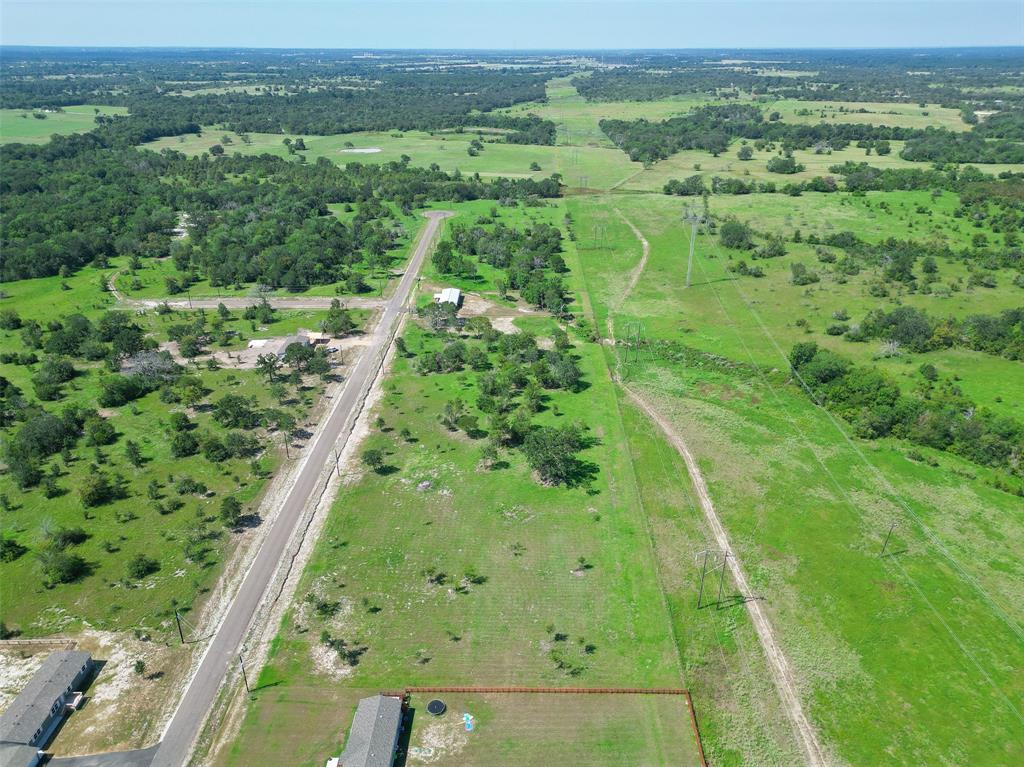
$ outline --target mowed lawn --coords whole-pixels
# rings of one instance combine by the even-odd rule
[[[97,114],[110,115],[120,115],[127,114],[127,108],[95,105],[77,105],[64,107],[62,112],[39,112],[45,119],[34,118],[32,110],[16,109],[0,109],[0,143],[24,143],[39,144],[47,142],[53,134],[66,134],[87,132],[96,127],[95,118]]]
[[[807,310],[805,300],[768,276],[757,294],[747,294],[754,280],[737,283],[723,270],[727,257],[701,239],[694,285],[688,292],[682,286],[687,239],[674,214],[656,198],[616,199],[576,198],[569,205],[577,225],[579,252],[602,331],[609,313],[621,334],[628,322],[644,321],[648,339],[669,339],[710,353],[690,366],[655,357],[622,364],[623,374],[686,438],[708,480],[712,496],[758,598],[763,599],[800,682],[804,702],[828,749],[851,764],[875,763],[881,754],[892,764],[969,763],[999,765],[1019,762],[1024,755],[1020,714],[1024,693],[1024,643],[1020,638],[1022,566],[1012,553],[1024,547],[1019,498],[988,486],[992,472],[949,455],[923,449],[929,464],[907,458],[908,446],[895,441],[849,443],[834,423],[779,372],[754,373],[743,362],[784,370],[785,362],[770,339],[775,337],[785,352],[794,340],[824,341],[817,324],[809,336],[791,324]],[[1019,377],[1013,363],[973,354],[971,359],[946,359],[942,375],[960,375],[965,390],[997,388],[988,376],[998,369],[1005,401],[1012,401]],[[629,216],[651,242],[651,257],[633,292],[627,293],[624,277],[640,262],[640,246],[613,208]],[[884,537],[894,521],[894,556],[879,558]],[[857,358],[856,346],[839,340],[838,351]],[[849,306],[867,307],[856,289],[850,290]],[[989,291],[974,309],[995,310]],[[914,367],[931,355],[914,355]]]
[[[684,697],[661,695],[474,694],[416,694],[410,700],[413,715],[407,765],[427,763],[448,767],[531,766],[541,764],[570,765],[629,765],[637,767],[672,767],[694,763],[695,750],[688,711]],[[426,703],[435,696],[443,699],[448,708],[444,715],[436,718],[426,712]],[[473,731],[466,731],[463,715],[469,713],[473,718]]]

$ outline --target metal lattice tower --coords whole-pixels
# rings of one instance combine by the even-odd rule
[[[683,216],[684,220],[690,223],[690,229],[689,254],[687,266],[685,286],[688,289],[691,285],[692,271],[694,255],[696,235],[698,226],[702,225],[705,221],[704,217],[688,207]]]

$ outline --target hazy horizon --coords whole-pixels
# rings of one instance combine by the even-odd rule
[[[897,49],[1018,47],[1024,44],[1024,4],[1013,0],[880,1],[876,0],[731,0],[727,2],[646,0],[631,3],[620,0],[519,0],[443,0],[435,3],[410,0],[274,0],[138,0],[129,4],[120,0],[39,1],[9,0],[0,7],[0,44],[7,46],[56,47],[221,48],[528,51],[667,50]]]

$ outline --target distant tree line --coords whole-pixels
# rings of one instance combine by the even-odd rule
[[[406,212],[431,200],[516,199],[557,196],[561,190],[557,179],[482,179],[409,166],[406,162],[339,167],[325,158],[307,165],[269,156],[195,157],[108,146],[96,135],[57,137],[42,146],[6,145],[0,148],[0,162],[5,170],[0,182],[3,263],[2,278],[12,280],[68,273],[88,263],[102,265],[113,256],[159,257],[174,255],[180,266],[202,268],[219,284],[250,279],[295,288],[341,279],[354,262],[378,260],[394,243],[395,227],[384,219],[380,200],[396,201]],[[326,208],[331,203],[364,203],[383,218],[342,224]],[[188,245],[176,243],[172,234],[180,212],[187,213],[191,237]]]
[[[256,52],[245,63],[214,58],[201,51],[180,52],[176,55],[133,52],[120,56],[115,52],[97,51],[90,56],[66,51],[43,63],[28,54],[5,59],[2,71],[6,76],[0,94],[0,107],[31,109],[98,103],[128,107],[128,116],[97,115],[98,131],[110,142],[132,146],[164,136],[182,135],[212,124],[229,131],[326,135],[358,131],[429,130],[476,126],[507,129],[507,142],[553,144],[555,124],[533,115],[510,116],[492,110],[525,102],[546,101],[545,80],[538,69],[483,66],[400,67],[397,58],[386,63],[339,54],[319,56]],[[203,88],[226,84],[226,92],[202,93]],[[243,88],[230,88],[241,81]]]
[[[764,51],[731,51],[714,56],[703,53],[659,52],[632,53],[611,57],[619,66],[572,79],[574,86],[590,101],[651,101],[678,95],[697,94],[726,97],[750,94],[764,98],[798,99],[808,101],[846,101],[939,104],[954,108],[969,104],[971,109],[1016,107],[1024,104],[1019,57],[1012,49],[976,50],[929,54],[926,69],[915,51],[847,51],[831,50],[771,51],[772,65],[753,63],[764,57]],[[786,77],[774,70],[788,70]]]
[[[1024,163],[1024,145],[1013,139],[996,138],[988,139],[973,133],[955,132],[942,128],[918,129],[865,124],[821,123],[814,125],[793,124],[765,119],[760,107],[750,104],[726,104],[700,107],[686,115],[657,122],[641,119],[632,121],[609,119],[601,120],[600,127],[633,161],[653,162],[664,159],[682,150],[704,150],[715,156],[727,151],[732,140],[741,139],[780,144],[785,153],[817,147],[840,150],[854,142],[886,146],[890,140],[904,140],[906,144],[901,154],[904,159],[950,163]],[[795,167],[779,167],[769,169],[784,173],[795,172]],[[772,159],[776,164],[786,162],[785,157]]]

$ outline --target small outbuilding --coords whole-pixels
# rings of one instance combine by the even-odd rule
[[[435,303],[444,304],[451,304],[458,308],[460,307],[462,300],[461,290],[455,288],[443,288],[440,293],[433,294]]]
[[[377,695],[360,700],[351,726],[345,748],[340,757],[340,767],[391,767],[394,761],[395,751],[402,728],[403,714],[403,703],[399,697],[384,695]]]
[[[283,358],[288,348],[293,345],[297,344],[304,347],[309,347],[311,344],[310,339],[305,336],[295,335],[282,338],[278,343],[278,345],[276,353],[279,358]]]
[[[74,707],[81,696],[75,694],[89,677],[93,669],[91,654],[83,651],[58,651],[50,654],[36,673],[0,717],[0,743],[33,747],[44,747],[69,709]],[[29,752],[22,749],[18,757]]]

